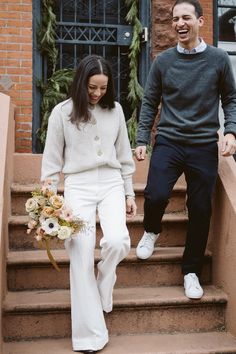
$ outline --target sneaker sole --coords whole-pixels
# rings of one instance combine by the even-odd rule
[[[190,299],[195,300],[200,300],[202,298],[203,294],[199,296],[190,296],[192,297],[188,296],[185,292],[185,296]]]
[[[151,257],[152,255],[152,254],[149,256],[145,257],[141,257],[136,253],[137,258],[143,260],[145,260]]]

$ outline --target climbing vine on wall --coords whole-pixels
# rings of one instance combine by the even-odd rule
[[[37,35],[38,46],[40,51],[42,55],[48,58],[48,69],[52,75],[55,71],[57,60],[58,55],[58,51],[56,47],[55,38],[56,20],[56,16],[53,10],[54,0],[42,0],[42,19],[41,24],[38,28]],[[50,75],[49,71],[48,74]]]
[[[66,69],[56,70],[56,66],[58,58],[58,52],[55,40],[56,16],[53,10],[55,0],[42,0],[42,21],[38,28],[37,35],[38,47],[42,56],[47,59],[47,76],[48,78],[46,84],[42,81],[38,82],[38,86],[40,89],[42,94],[41,109],[41,126],[38,131],[38,136],[43,146],[45,142],[49,116],[54,106],[58,103],[65,99],[68,95],[69,90],[73,77],[74,70],[70,69]],[[137,127],[137,108],[139,105],[143,94],[143,90],[138,81],[138,58],[140,50],[141,42],[142,25],[138,17],[138,10],[139,0],[124,0],[128,10],[126,18],[127,22],[133,26],[133,35],[129,53],[130,64],[129,65],[130,69],[128,89],[129,89],[128,100],[129,100],[133,111],[130,119],[128,120],[127,125],[130,142],[132,147],[134,147]]]
[[[47,59],[47,79],[46,83],[42,80],[37,83],[42,95],[41,106],[41,126],[38,130],[38,137],[43,146],[45,142],[49,116],[54,106],[65,99],[68,95],[69,88],[72,81],[74,70],[68,69],[56,70],[56,66],[58,58],[58,51],[56,47],[55,36],[56,20],[56,16],[53,10],[54,0],[42,0],[42,21],[38,28],[37,35],[38,48],[42,56]]]
[[[133,110],[131,117],[127,123],[128,133],[131,147],[135,147],[135,143],[137,127],[137,109],[139,106],[140,101],[143,95],[143,89],[138,81],[138,59],[140,51],[141,41],[142,25],[138,17],[138,0],[126,0],[125,2],[129,10],[127,14],[126,19],[129,23],[133,25],[133,37],[131,42],[129,55],[130,61],[130,69],[129,82],[128,86],[129,90],[128,98],[131,103],[131,106]]]

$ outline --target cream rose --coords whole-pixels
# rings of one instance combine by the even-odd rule
[[[52,216],[54,212],[54,209],[51,207],[44,207],[42,211],[41,216],[48,217]]]
[[[42,207],[45,205],[46,201],[44,197],[42,196],[34,196],[34,198],[39,206]]]
[[[26,213],[27,212],[34,212],[38,210],[39,206],[37,202],[34,198],[29,198],[25,204]]]
[[[60,209],[63,206],[64,200],[63,196],[54,195],[50,197],[49,202],[51,203],[52,207],[56,209]]]
[[[62,240],[64,240],[70,238],[72,234],[72,229],[69,227],[65,226],[61,226],[59,230],[58,231],[58,238]]]

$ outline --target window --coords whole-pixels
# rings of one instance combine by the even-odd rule
[[[215,25],[216,23],[215,30],[215,45],[223,49],[228,52],[232,65],[235,79],[236,77],[236,0],[217,0],[217,7],[215,13]],[[224,116],[223,111],[221,106],[219,112],[221,129],[223,132],[224,126]],[[234,157],[236,161],[236,153]]]
[[[222,47],[221,48],[226,50],[229,54],[236,54],[236,0],[218,0],[217,12],[218,24],[218,37],[217,39],[218,43],[218,47]]]

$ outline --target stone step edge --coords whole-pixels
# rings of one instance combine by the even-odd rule
[[[141,260],[137,258],[135,248],[131,248],[129,255],[119,264],[121,265],[125,263],[145,264],[160,263],[158,264],[175,263],[180,263],[182,259],[182,255],[185,247],[156,247],[154,253],[150,258],[145,260]],[[38,250],[14,251],[8,251],[7,262],[7,266],[12,268],[16,267],[35,266],[33,267],[42,266],[47,266],[51,264],[49,260],[45,249],[40,249]],[[69,265],[69,258],[67,253],[65,249],[54,249],[52,253],[58,264],[65,265]],[[99,249],[95,249],[95,263],[97,263],[101,258]],[[205,256],[205,261],[211,261],[211,252],[207,249]]]
[[[188,218],[186,212],[182,211],[180,212],[172,212],[164,214],[162,221],[163,223],[180,222],[187,222]],[[8,219],[8,223],[12,226],[16,226],[27,225],[29,219],[27,215],[10,215]],[[127,218],[127,224],[133,224],[142,223],[143,221],[143,216],[142,214],[138,214],[133,218],[131,219]],[[98,218],[97,221],[98,223]]]
[[[110,335],[109,342],[102,351],[102,354],[122,354],[126,353],[133,354],[213,354],[236,354],[236,337],[229,332],[225,331],[220,332],[216,331],[211,331],[207,332],[181,333],[166,334],[166,333],[151,334],[131,335]],[[64,338],[62,339],[40,339],[31,341],[11,342],[3,344],[4,354],[8,354],[12,353],[17,354],[38,354],[47,353],[68,354],[72,354],[71,339],[69,338]]]
[[[174,286],[146,287],[120,288],[114,289],[114,309],[136,309],[145,308],[152,309],[155,307],[159,307],[172,308],[177,306],[180,307],[193,307],[221,305],[226,305],[227,301],[227,295],[220,289],[212,285],[206,285],[204,288],[204,296],[199,300],[191,300],[185,297],[182,286]],[[40,290],[12,292],[8,292],[4,301],[3,302],[3,311],[5,314],[22,313],[55,312],[64,312],[70,311],[70,297],[69,290],[63,290]]]
[[[35,189],[35,188],[40,186],[40,184],[26,184],[12,183],[11,186],[11,192],[14,194],[20,194],[29,193]],[[144,189],[146,185],[145,183],[134,183],[133,185],[134,187],[134,191],[138,194],[143,194]],[[184,193],[186,192],[186,185],[176,184],[173,189],[173,192]],[[63,193],[64,189],[65,188],[61,185],[59,185],[58,190],[59,193]]]

